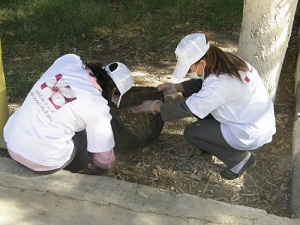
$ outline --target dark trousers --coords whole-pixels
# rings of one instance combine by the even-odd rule
[[[71,156],[69,160],[60,168],[54,170],[46,171],[38,171],[37,173],[46,175],[47,174],[51,174],[56,172],[62,169],[68,170],[69,171],[75,173],[87,167],[89,162],[89,158],[87,150],[87,139],[86,132],[85,130],[80,132],[76,132],[72,139],[74,143],[74,148]]]
[[[235,166],[243,160],[247,155],[248,151],[234,149],[226,142],[222,134],[221,130],[220,123],[212,117],[209,117],[202,119],[190,124],[185,128],[184,133],[184,137],[186,141],[198,149],[203,150],[215,156],[220,160],[224,162],[227,166],[227,167],[231,168]]]

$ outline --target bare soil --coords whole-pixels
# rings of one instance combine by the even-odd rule
[[[277,125],[277,131],[272,142],[255,151],[257,162],[254,168],[250,169],[239,178],[232,181],[222,179],[218,173],[224,165],[219,160],[211,156],[203,154],[184,141],[182,134],[185,126],[195,119],[186,118],[165,123],[163,130],[159,138],[147,147],[131,152],[126,151],[118,152],[115,167],[107,176],[117,179],[155,187],[166,190],[194,195],[204,198],[212,199],[238,205],[242,205],[265,210],[269,213],[284,217],[289,216],[290,184],[291,180],[292,140],[294,109],[294,79],[298,50],[297,32],[300,24],[295,24],[286,55],[281,74],[275,104],[275,109]],[[165,49],[169,54],[163,59],[156,51],[138,54],[132,49],[120,49],[112,42],[107,45],[113,51],[100,51],[97,47],[100,43],[86,43],[90,49],[91,57],[97,58],[100,53],[109,62],[120,58],[133,71],[135,86],[156,86],[161,83],[172,81],[171,74],[175,64],[174,49]],[[238,43],[238,33],[225,31],[220,34],[207,33],[209,40],[213,40],[221,47],[227,50],[236,50]],[[19,105],[9,102],[10,113],[17,109]],[[167,98],[165,102],[182,101],[183,97],[179,96],[175,99]],[[0,156],[8,157],[6,150],[1,149]],[[91,170],[85,173],[94,174]]]
[[[272,142],[255,151],[257,162],[255,167],[249,170],[241,177],[232,181],[222,179],[218,173],[223,167],[223,163],[216,158],[203,154],[184,141],[182,134],[185,126],[194,120],[194,118],[186,118],[165,123],[162,133],[154,143],[142,149],[132,152],[119,152],[114,170],[107,176],[127,181],[155,187],[160,189],[195,195],[203,198],[207,198],[234,204],[248,206],[265,210],[269,213],[284,217],[289,217],[289,206],[291,174],[293,121],[294,115],[294,77],[296,65],[298,45],[297,40],[297,30],[294,29],[283,66],[276,97],[275,107],[277,130]],[[141,70],[145,72],[145,76],[138,75],[134,77],[136,85],[144,86],[155,86],[163,82],[172,81],[171,77],[172,67],[168,69],[164,66],[160,69],[148,60],[139,60],[140,66],[133,66],[133,70]],[[216,40],[216,44],[233,51],[237,45],[238,35],[230,32],[226,37],[216,37],[212,34],[210,40]],[[167,98],[166,102],[180,101],[184,100],[180,95],[175,99]],[[174,65],[174,61],[164,60],[164,65]],[[153,54],[151,58],[155,60],[155,54]]]

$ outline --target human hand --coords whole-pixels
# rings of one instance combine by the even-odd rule
[[[134,113],[138,113],[142,112],[149,113],[151,112],[153,115],[157,114],[156,110],[155,109],[157,103],[162,104],[162,101],[158,100],[147,100],[142,103],[142,104],[137,106],[132,109],[132,110]]]
[[[177,90],[174,84],[172,83],[164,83],[157,86],[157,87],[159,91],[162,91],[165,96],[172,95],[173,95],[177,94]]]

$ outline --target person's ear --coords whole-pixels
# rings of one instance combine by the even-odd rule
[[[199,62],[204,69],[206,65],[206,62],[203,58],[202,60],[199,61],[201,62]]]

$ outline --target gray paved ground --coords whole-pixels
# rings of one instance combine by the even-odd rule
[[[185,194],[179,194],[150,187],[126,182],[107,177],[73,174],[66,171],[61,171],[52,175],[40,176],[33,173],[8,158],[0,158],[0,225],[25,224],[64,224],[69,225],[112,224],[131,225],[138,224],[161,225],[170,224],[174,225],[195,224],[252,224],[293,225],[300,224],[300,220],[284,218],[269,214],[262,210],[242,206],[238,206]]]

